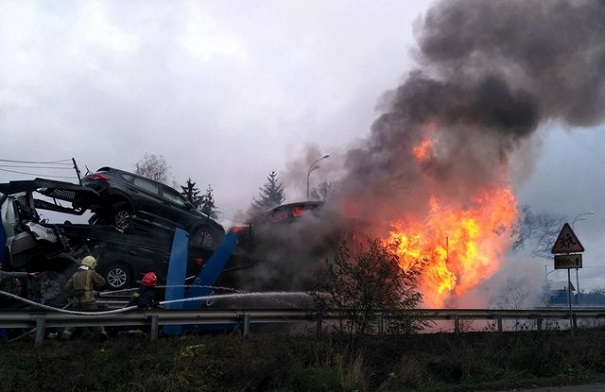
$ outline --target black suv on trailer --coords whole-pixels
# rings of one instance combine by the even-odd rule
[[[182,195],[174,189],[164,184],[136,174],[109,167],[102,167],[94,173],[89,174],[82,179],[82,185],[98,191],[103,202],[90,207],[99,223],[113,225],[119,230],[124,231],[141,228],[148,231],[158,227],[172,230],[177,227],[184,229],[190,234],[190,246],[207,249],[214,249],[223,239],[225,231],[221,225],[208,216],[201,213]]]

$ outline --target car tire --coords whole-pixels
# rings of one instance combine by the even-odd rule
[[[114,291],[124,289],[130,287],[133,280],[133,275],[130,269],[123,264],[117,263],[111,265],[105,269],[105,273],[102,275],[105,280],[105,285],[108,290]]]
[[[115,226],[119,231],[124,231],[132,227],[133,221],[133,211],[129,203],[125,202],[118,202],[112,206],[110,217],[111,225]]]
[[[190,245],[197,248],[210,249],[215,249],[222,241],[224,237],[224,232],[213,227],[209,225],[201,225],[193,230],[190,234]]]

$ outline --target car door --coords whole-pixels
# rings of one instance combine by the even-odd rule
[[[173,221],[179,223],[180,226],[187,228],[203,217],[198,214],[191,204],[180,194],[175,190],[167,186],[162,186],[161,191],[162,201],[165,207],[166,216]]]
[[[136,212],[138,218],[168,226],[174,226],[173,218],[170,213],[161,196],[161,191],[162,185],[154,181],[142,177],[134,176],[133,175],[131,184],[132,184],[136,191],[134,200]]]

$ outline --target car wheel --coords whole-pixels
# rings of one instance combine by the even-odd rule
[[[190,243],[192,246],[207,249],[215,249],[220,243],[223,239],[224,233],[208,225],[204,225],[194,229],[190,236]]]
[[[104,277],[106,282],[106,287],[110,290],[118,290],[123,289],[129,287],[132,280],[132,273],[128,268],[121,264],[114,264],[107,269]]]
[[[115,226],[118,230],[123,231],[131,227],[132,223],[133,217],[132,209],[128,203],[124,202],[120,202],[115,204],[112,209],[111,216],[111,224]]]

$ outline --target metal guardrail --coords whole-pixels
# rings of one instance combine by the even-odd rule
[[[43,343],[47,328],[105,326],[103,327],[151,327],[151,340],[157,339],[159,328],[166,325],[230,325],[243,331],[244,336],[250,332],[250,326],[254,324],[271,324],[305,322],[315,322],[316,333],[321,334],[323,323],[331,321],[346,321],[349,310],[345,309],[324,310],[314,309],[217,309],[208,308],[196,310],[154,309],[150,310],[124,309],[77,314],[67,312],[40,310],[0,310],[0,328],[30,328],[36,330],[35,345]],[[564,309],[518,310],[486,309],[416,309],[404,311],[387,311],[375,312],[379,333],[384,332],[384,323],[393,320],[422,320],[429,321],[450,320],[454,322],[454,332],[458,333],[462,331],[461,324],[466,320],[489,320],[496,324],[495,330],[502,332],[504,320],[534,320],[537,330],[541,330],[543,322],[549,320],[570,320],[570,312]],[[576,309],[572,315],[574,325],[578,319],[605,320],[605,309]]]

